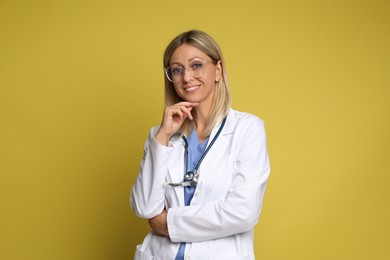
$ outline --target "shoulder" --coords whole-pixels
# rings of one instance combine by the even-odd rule
[[[252,130],[257,129],[257,130],[264,129],[264,121],[260,118],[252,114],[245,112],[238,111],[233,109],[232,108],[229,112],[228,117],[228,121],[231,127],[237,130],[239,129],[243,130],[245,129],[248,131]]]
[[[267,142],[266,133],[264,125],[264,121],[260,118],[254,115],[249,113],[231,110],[228,115],[228,120],[230,116],[230,131],[225,134],[231,134],[232,138],[232,142],[236,145],[237,149],[241,151],[245,150],[251,153],[254,151],[261,151],[265,147]]]

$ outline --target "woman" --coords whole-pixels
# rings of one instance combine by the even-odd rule
[[[220,49],[213,39],[202,31],[191,30],[176,37],[167,47],[164,57],[165,83],[165,108],[161,125],[152,129],[144,147],[144,154],[139,173],[131,193],[131,206],[139,217],[147,219],[152,230],[137,248],[135,259],[255,259],[253,247],[254,229],[260,214],[266,184],[270,171],[263,121],[252,115],[230,109],[230,93],[225,64]]]

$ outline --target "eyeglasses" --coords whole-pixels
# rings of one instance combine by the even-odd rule
[[[189,68],[188,68],[184,66],[177,65],[173,65],[164,69],[167,77],[169,81],[176,83],[181,81],[184,75],[186,69],[187,70],[188,70],[191,76],[195,78],[197,78],[202,77],[205,73],[207,60],[198,60],[190,62]]]

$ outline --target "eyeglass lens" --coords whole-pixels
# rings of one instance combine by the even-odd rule
[[[166,75],[168,79],[172,82],[176,82],[181,81],[183,77],[186,70],[188,70],[188,71],[192,77],[197,78],[202,77],[204,74],[205,70],[205,66],[207,62],[208,61],[195,61],[190,64],[188,68],[183,66],[177,65],[173,65],[165,69]]]

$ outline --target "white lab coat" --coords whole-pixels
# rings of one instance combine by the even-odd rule
[[[164,208],[168,210],[167,219],[169,238],[155,235],[151,232],[147,235],[142,244],[137,246],[135,260],[161,259],[165,260],[174,259],[177,253],[180,242],[186,242],[185,259],[203,260],[208,259],[234,260],[255,259],[253,247],[254,227],[259,218],[266,185],[270,169],[267,149],[265,132],[262,120],[252,115],[230,109],[226,123],[220,135],[204,159],[199,169],[199,181],[190,206],[184,206],[184,187],[172,187],[167,183],[174,182],[182,182],[184,173],[184,141],[178,136],[174,136],[166,147],[157,143],[154,138],[158,128],[152,128],[144,147],[144,153],[139,173],[131,193],[131,205],[136,214],[142,218],[149,219],[161,213]],[[219,128],[218,124],[213,130],[208,140],[211,141]]]

